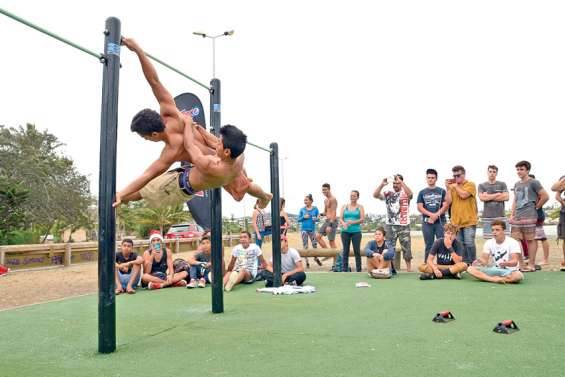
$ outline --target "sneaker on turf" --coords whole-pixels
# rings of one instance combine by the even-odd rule
[[[434,274],[426,273],[422,273],[419,278],[421,279],[419,280],[430,280],[434,279]]]
[[[197,284],[196,280],[195,279],[191,279],[188,285],[187,286],[188,289],[196,288]]]
[[[147,287],[148,287],[149,290],[157,289],[161,289],[162,288],[162,284],[161,283],[149,282]]]
[[[198,287],[201,288],[205,288],[206,284],[206,280],[204,278],[200,278],[198,283]]]
[[[187,285],[187,284],[186,280],[182,279],[182,280],[175,282],[177,283],[172,284],[173,287],[186,287]]]

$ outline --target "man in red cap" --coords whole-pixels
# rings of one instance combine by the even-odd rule
[[[143,255],[144,265],[144,272],[141,279],[142,285],[150,289],[158,289],[170,286],[177,287],[186,287],[188,274],[186,271],[174,272],[172,254],[165,247],[163,243],[163,238],[159,231],[151,231],[149,240],[150,244],[149,249],[145,251]]]

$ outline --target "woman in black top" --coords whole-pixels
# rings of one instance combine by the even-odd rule
[[[281,235],[286,235],[288,229],[290,225],[287,213],[284,209],[285,205],[285,200],[284,198],[280,198],[280,219]]]

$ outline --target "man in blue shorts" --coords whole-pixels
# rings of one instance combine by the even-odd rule
[[[491,225],[493,238],[486,241],[483,247],[483,251],[480,258],[473,262],[473,265],[468,268],[467,272],[474,277],[483,281],[499,283],[519,283],[523,278],[523,274],[519,270],[519,258],[521,254],[520,244],[514,239],[505,235],[506,225],[504,221],[498,220],[494,220]],[[494,263],[490,263],[491,256]]]
[[[133,241],[128,238],[122,240],[120,251],[115,254],[115,271],[116,288],[115,293],[120,294],[126,292],[129,294],[134,294],[137,286],[139,284],[141,267],[143,261],[142,257],[137,255],[137,253],[133,252]]]

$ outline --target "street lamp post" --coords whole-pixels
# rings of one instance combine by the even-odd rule
[[[213,73],[212,77],[214,78],[216,77],[215,72],[215,42],[217,38],[224,36],[230,36],[234,34],[234,30],[230,30],[232,31],[226,31],[220,34],[212,36],[202,32],[193,32],[194,35],[200,36],[203,38],[208,38],[212,39],[212,55],[213,69]]]
[[[285,181],[284,176],[285,162],[287,159],[286,155],[285,157],[279,159],[281,163],[281,173],[282,193],[282,197],[285,198]]]

